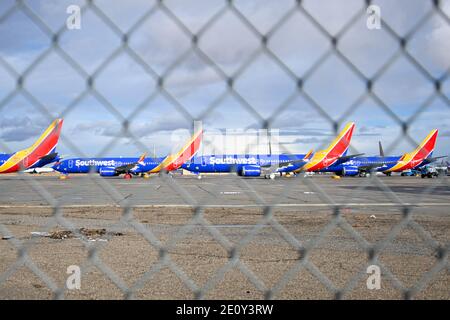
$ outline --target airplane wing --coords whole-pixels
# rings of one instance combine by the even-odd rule
[[[45,155],[39,158],[39,160],[49,161],[54,160],[56,160],[58,157],[58,153],[56,152],[52,152],[54,153],[51,153],[47,155]]]
[[[145,153],[141,155],[138,161],[133,163],[121,166],[115,168],[116,173],[121,174],[128,173],[131,171],[136,170],[136,169],[139,165],[143,165],[143,161],[145,160],[146,154],[147,153]]]
[[[342,163],[347,161],[351,159],[352,158],[364,155],[364,153],[358,153],[360,154],[355,154],[346,156],[342,156],[338,158],[338,161]]]
[[[282,170],[288,168],[293,165],[301,163],[303,164],[307,162],[310,158],[313,153],[313,150],[311,150],[301,159],[296,158],[286,162],[280,163],[274,164],[276,165],[270,164],[261,165],[261,168],[266,169],[265,171],[269,171],[270,168],[272,172],[276,172],[281,169]]]
[[[267,168],[274,167],[278,168],[285,167],[298,163],[302,163],[305,162],[305,159],[293,159],[293,160],[285,162],[280,162],[276,164],[272,164],[268,163],[269,164],[263,164],[259,166],[262,168]]]
[[[386,164],[380,162],[378,163],[373,163],[369,165],[359,166],[358,165],[358,170],[363,171],[373,171],[371,170],[379,168]]]
[[[397,161],[380,161],[378,162],[373,162],[369,165],[358,166],[358,169],[361,171],[371,171],[396,162]]]
[[[433,157],[425,159],[429,163],[435,162],[437,160],[442,158],[446,158],[448,156],[439,156],[437,157]]]

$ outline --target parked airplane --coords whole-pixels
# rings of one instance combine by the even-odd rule
[[[58,142],[63,122],[63,119],[57,119],[51,123],[51,124],[33,145],[30,147],[12,154],[0,154],[0,173],[9,173],[29,169],[42,167],[59,159],[58,155],[55,150]]]
[[[278,175],[291,172],[312,171],[319,170],[334,163],[345,161],[357,155],[345,156],[352,136],[355,124],[350,122],[335,139],[327,149],[315,153],[311,159],[312,150],[306,154],[296,154],[288,155],[286,154],[272,155],[248,154],[244,155],[210,155],[193,157],[190,162],[184,163],[181,167],[197,174],[217,172],[226,173],[235,172],[240,176],[262,176],[273,179]]]
[[[310,156],[312,152],[306,154],[296,154],[288,155],[284,154],[276,155],[263,155],[257,154],[235,155],[208,155],[195,157],[186,163],[182,165],[183,169],[199,174],[204,173],[228,173],[235,172],[240,176],[252,177],[264,175],[264,177],[274,179],[276,175],[283,173],[291,172],[295,169],[301,167],[307,160]]]
[[[406,153],[400,156],[385,156],[380,143],[380,156],[364,157],[354,157],[345,162],[332,165],[327,168],[320,170],[324,172],[334,172],[339,175],[344,176],[354,176],[358,175],[363,176],[373,171],[383,172],[387,175],[391,175],[392,172],[400,172],[412,169],[417,169],[442,157],[432,157],[438,133],[437,129],[431,131],[428,135],[413,152]]]
[[[192,137],[186,145],[178,152],[165,157],[147,158],[145,153],[139,158],[110,157],[104,158],[77,158],[65,159],[54,164],[53,169],[61,173],[66,174],[84,173],[95,172],[104,177],[111,176],[117,176],[124,174],[125,179],[130,179],[134,175],[151,173],[168,172],[178,169],[181,165],[193,157],[199,148],[202,137],[202,130],[198,130]]]

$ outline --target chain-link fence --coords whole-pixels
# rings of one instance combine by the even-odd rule
[[[54,119],[55,112],[45,105],[25,84],[30,74],[50,55],[56,55],[69,65],[67,73],[75,73],[84,80],[85,88],[68,102],[57,116],[63,118],[77,110],[85,97],[90,95],[121,123],[121,136],[126,138],[140,150],[147,151],[149,146],[130,129],[134,122],[159,95],[164,97],[187,122],[204,119],[216,110],[224,107],[225,100],[232,97],[237,104],[264,129],[272,129],[278,118],[299,96],[336,131],[369,99],[385,112],[392,122],[401,127],[401,135],[386,149],[387,154],[402,138],[417,144],[410,134],[410,129],[423,112],[438,99],[445,107],[450,107],[449,97],[444,88],[450,73],[448,68],[440,72],[430,71],[408,48],[415,34],[432,19],[439,18],[446,27],[450,26],[450,17],[443,1],[430,1],[422,15],[402,35],[381,16],[379,26],[387,40],[395,42],[397,47],[369,76],[341,48],[341,43],[357,22],[367,20],[370,1],[361,1],[345,22],[332,32],[326,22],[317,18],[302,1],[293,1],[283,13],[268,27],[260,28],[241,9],[238,1],[223,1],[215,12],[207,14],[197,13],[205,18],[199,27],[193,28],[174,10],[169,1],[147,2],[138,19],[129,22],[125,28],[108,15],[95,0],[80,3],[80,16],[92,14],[112,31],[120,44],[110,53],[106,54],[95,68],[88,70],[61,46],[61,39],[70,31],[65,23],[56,28],[36,12],[28,1],[17,0],[0,13],[0,24],[5,24],[11,17],[19,12],[48,38],[49,46],[34,58],[24,70],[18,71],[4,57],[0,57],[0,66],[7,74],[14,88],[0,100],[0,112],[5,113],[10,102],[19,95],[40,114],[50,121]],[[231,270],[238,270],[257,292],[265,298],[277,298],[301,272],[305,272],[321,285],[334,298],[346,298],[365,278],[367,268],[372,265],[379,266],[384,278],[404,299],[413,298],[443,274],[444,287],[448,288],[448,230],[439,235],[445,240],[438,240],[415,219],[414,215],[432,214],[423,200],[439,190],[448,190],[448,180],[445,176],[435,180],[417,193],[414,202],[405,202],[385,180],[376,175],[360,181],[344,201],[338,201],[330,195],[326,186],[314,179],[299,176],[288,181],[283,187],[280,194],[270,198],[251,181],[233,175],[226,177],[249,197],[252,206],[230,204],[212,205],[205,203],[176,178],[161,174],[157,179],[183,202],[179,207],[186,209],[187,217],[181,227],[168,233],[166,241],[162,240],[153,225],[135,217],[158,205],[138,206],[121,193],[120,186],[95,174],[88,174],[81,183],[94,185],[109,197],[121,211],[120,220],[110,224],[125,227],[144,238],[150,246],[148,250],[157,253],[157,257],[139,277],[126,282],[114,269],[114,257],[101,258],[101,254],[115,237],[111,234],[104,237],[106,242],[90,241],[66,213],[75,207],[67,204],[64,199],[55,195],[33,176],[21,174],[20,178],[41,200],[39,207],[52,209],[52,213],[43,225],[41,232],[46,232],[57,226],[70,230],[87,253],[81,268],[84,277],[95,266],[118,288],[125,298],[136,298],[136,293],[165,269],[170,270],[195,298],[204,298],[220,284]],[[97,89],[97,78],[122,53],[141,67],[153,81],[155,90],[125,116],[122,110]],[[235,85],[256,59],[261,56],[268,58],[295,86],[295,90],[285,98],[266,117]],[[413,114],[405,122],[374,89],[399,59],[403,59],[434,88]],[[167,79],[193,54],[213,71],[216,82],[223,84],[223,91],[197,116],[167,88]],[[137,52],[130,43],[145,23],[152,20],[158,14],[162,14],[190,42],[184,51],[167,63],[163,70],[157,70]],[[337,59],[364,87],[363,93],[346,106],[346,110],[338,117],[308,91],[307,85],[331,56]],[[277,52],[276,44],[271,43],[274,36],[295,15],[300,15],[327,43],[326,49],[299,72]],[[393,245],[399,235],[407,228],[420,238],[431,253],[427,258],[431,268],[419,275],[412,285],[406,285],[379,257]],[[200,227],[224,253],[224,263],[206,275],[202,284],[194,280],[173,257],[180,243],[192,233],[196,233]],[[42,239],[38,237],[16,237],[7,223],[1,222],[0,232],[17,255],[15,262],[2,267],[0,275],[0,286],[4,286],[21,268],[26,267],[50,289],[55,298],[64,298],[68,291],[65,283],[58,283],[49,273],[44,271],[46,263],[36,264],[30,254]],[[214,26],[226,15],[231,15],[251,36],[258,46],[249,54],[236,57],[239,66],[231,70],[201,45],[203,39],[211,34],[220,40],[222,34],[214,34]],[[269,226],[295,254],[278,279],[269,285],[244,259],[247,248],[254,248],[254,242]],[[337,229],[353,244],[348,251],[360,251],[366,255],[356,268],[349,271],[351,276],[339,285],[322,272],[320,264],[312,257],[315,250],[323,255],[324,240]],[[364,205],[357,194],[379,188],[386,200],[386,206],[396,218],[380,239],[366,240],[372,230],[361,231],[349,210],[371,211],[377,203]],[[237,241],[224,233],[222,228],[208,219],[209,214],[217,214],[218,210],[233,209],[235,214],[245,214],[250,207],[254,210],[250,214],[253,218]],[[278,214],[286,209],[294,220],[302,217],[305,210],[311,213],[317,207],[331,213],[319,222],[315,236],[307,240],[291,232],[289,219],[278,219]],[[292,197],[292,187],[298,184],[317,196],[319,203],[312,204],[295,202],[290,206],[284,205],[284,200]],[[63,130],[60,142],[77,155],[86,156],[72,136]],[[118,139],[114,138],[95,155],[101,158],[118,145]],[[438,216],[445,228],[449,208],[443,206],[445,215]],[[1,147],[6,153],[12,150],[5,141],[1,141]],[[197,254],[196,249],[203,250],[201,245],[192,247],[192,260]],[[4,180],[1,187],[5,191],[9,182]],[[296,298],[309,297],[307,295],[292,295]],[[221,220],[224,224],[230,223],[226,217]],[[266,268],[263,262],[256,270]],[[377,210],[385,210],[381,203]],[[92,211],[98,210],[86,204]],[[448,291],[442,297],[448,299]],[[164,26],[155,33],[163,32]],[[308,217],[316,222],[314,215]]]

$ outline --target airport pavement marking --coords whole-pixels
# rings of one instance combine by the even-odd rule
[[[282,207],[337,207],[335,206],[344,207],[402,207],[406,206],[421,207],[441,207],[450,206],[450,203],[375,203],[336,203],[332,204],[318,203],[302,203],[298,204],[266,204],[277,208]],[[209,205],[203,205],[204,208],[259,208],[264,207],[264,205],[252,204],[211,204]],[[133,205],[132,208],[191,208],[195,206],[186,204],[147,204],[145,205]],[[85,208],[112,207],[121,208],[121,205],[107,204],[85,204],[81,205],[73,204],[61,205],[60,208]],[[55,207],[48,205],[0,205],[0,209],[21,208],[47,208],[51,209]]]

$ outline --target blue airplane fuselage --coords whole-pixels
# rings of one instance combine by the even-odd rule
[[[300,161],[305,158],[305,154],[300,154],[286,155],[288,154],[270,155],[250,154],[244,155],[215,155],[195,156],[189,161],[182,165],[183,169],[196,173],[219,173],[236,172],[243,175],[260,175],[260,171],[261,167],[277,166],[276,172],[289,172],[300,168],[306,162]]]
[[[103,158],[78,158],[66,159],[59,162],[54,165],[53,169],[57,171],[65,174],[78,173],[87,173],[91,172],[91,167],[93,172],[99,173],[101,168],[114,168],[131,164],[138,162],[139,158],[133,157],[107,157]],[[159,165],[164,158],[147,158],[142,161],[143,165],[139,165],[139,172],[135,173],[147,172]]]
[[[8,160],[13,154],[0,154],[0,166]]]

